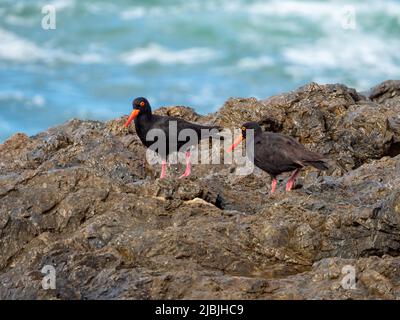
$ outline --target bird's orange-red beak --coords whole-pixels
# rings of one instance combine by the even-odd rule
[[[128,119],[124,125],[126,127],[128,127],[131,122],[136,118],[140,111],[139,109],[134,109]]]
[[[235,148],[244,140],[243,136],[239,136],[227,150],[227,152],[230,152]]]

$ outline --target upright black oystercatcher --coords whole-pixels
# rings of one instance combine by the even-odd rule
[[[189,176],[191,172],[190,147],[196,144],[202,139],[212,136],[222,129],[219,126],[203,125],[192,123],[176,117],[162,116],[153,114],[148,100],[142,97],[138,97],[132,102],[133,110],[125,124],[126,128],[134,120],[137,134],[144,145],[148,148],[154,146],[154,140],[146,138],[152,129],[155,135],[160,130],[165,134],[165,144],[163,140],[163,147],[155,150],[162,158],[162,167],[160,179],[166,177],[166,171],[168,155],[174,151],[185,152],[186,168],[181,178]],[[169,148],[172,146],[172,150]],[[194,137],[195,139],[190,139]]]
[[[246,132],[249,128],[254,130],[254,157],[252,157],[256,166],[265,171],[270,175],[272,180],[271,187],[271,195],[275,192],[277,184],[277,176],[282,173],[293,171],[293,172],[286,185],[286,191],[290,191],[295,184],[295,180],[301,168],[310,165],[320,170],[324,170],[328,169],[327,163],[327,159],[323,156],[317,153],[309,151],[301,144],[291,137],[282,134],[270,132],[263,132],[258,123],[254,122],[247,122],[241,126],[241,136],[237,138],[227,151],[231,151],[246,138]]]

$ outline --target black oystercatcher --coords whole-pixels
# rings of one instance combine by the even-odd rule
[[[325,157],[317,153],[308,150],[300,143],[291,137],[282,134],[270,132],[263,132],[258,123],[254,122],[249,122],[242,125],[241,130],[241,136],[237,138],[233,144],[228,148],[228,152],[232,151],[238,144],[246,138],[246,132],[249,128],[254,130],[254,164],[261,169],[265,171],[270,175],[272,180],[271,187],[271,195],[276,191],[277,181],[276,177],[281,173],[293,171],[286,185],[286,191],[290,191],[294,185],[296,177],[301,169],[306,166],[312,166],[320,170],[324,170],[328,169]]]
[[[152,114],[151,106],[146,98],[138,97],[132,102],[133,110],[125,124],[126,128],[134,120],[137,134],[144,145],[148,148],[155,144],[153,139],[146,139],[147,134],[152,130],[156,133],[160,129],[165,135],[165,140],[164,147],[156,150],[162,159],[162,167],[160,179],[166,177],[166,171],[168,155],[174,151],[185,152],[186,168],[181,178],[189,176],[191,172],[190,149],[191,146],[197,144],[200,140],[214,135],[216,132],[222,129],[217,126],[202,125],[189,122],[179,118]],[[176,146],[170,151],[170,140]],[[196,139],[190,139],[187,135],[189,134],[192,138],[194,134]],[[176,130],[169,130],[176,127]],[[185,136],[185,139],[180,139]]]

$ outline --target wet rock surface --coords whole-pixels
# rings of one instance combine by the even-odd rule
[[[182,165],[170,165],[168,179],[158,180],[160,166],[146,164],[145,150],[135,133],[134,127],[122,128],[127,116],[107,122],[73,120],[32,137],[17,133],[0,146],[0,299],[282,299],[400,299],[400,122],[399,81],[387,81],[372,89],[369,95],[364,96],[342,85],[320,85],[312,83],[292,92],[279,95],[263,100],[249,99],[229,99],[218,112],[203,117],[187,107],[160,108],[157,113],[183,117],[191,121],[215,123],[231,129],[246,121],[256,120],[266,129],[291,135],[311,149],[327,155],[332,161],[330,170],[321,174],[312,168],[302,171],[295,190],[285,194],[284,185],[288,175],[282,175],[277,195],[269,196],[269,176],[258,169],[246,176],[235,175],[236,165],[194,165],[192,176],[186,179],[177,179],[184,169]],[[56,274],[56,289],[42,290],[42,269],[45,265],[55,266]],[[355,288],[349,288],[341,284],[349,268],[355,272]]]

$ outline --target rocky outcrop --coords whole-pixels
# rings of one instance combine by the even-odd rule
[[[400,86],[399,81],[380,84],[379,89],[374,89],[370,100],[353,90],[341,85],[329,85],[323,86],[312,83],[290,93],[278,95],[262,101],[254,99],[230,99],[218,113],[216,117],[219,123],[227,126],[240,124],[244,121],[259,121],[267,130],[283,132],[296,138],[311,149],[316,150],[335,159],[337,164],[334,175],[341,174],[355,168],[372,159],[379,159],[388,155],[392,156],[396,153],[399,134],[399,118],[400,110],[399,95],[397,90]]]
[[[145,150],[137,137],[133,126],[128,129],[122,128],[126,117],[106,122],[73,120],[32,137],[17,133],[0,146],[0,299],[38,298],[43,299],[156,299],[160,298],[193,299],[316,299],[369,299],[373,298],[400,299],[400,117],[400,81],[387,81],[372,89],[367,97],[342,85],[320,85],[313,83],[294,91],[259,101],[255,99],[229,99],[218,112],[203,117],[186,107],[159,108],[158,113],[180,116],[192,121],[215,123],[227,127],[236,127],[245,121],[256,120],[266,129],[292,135],[309,148],[327,155],[332,161],[331,169],[323,175],[312,168],[303,172],[294,191],[285,194],[282,185],[275,196],[269,196],[269,176],[258,170],[247,176],[234,175],[236,165],[196,165],[192,176],[181,181],[177,178],[182,166],[172,165],[169,177],[163,181],[157,178],[160,167],[146,164]],[[56,273],[56,290],[43,290],[41,284],[43,277],[41,270],[44,265],[54,266]],[[341,286],[346,268],[354,268],[356,280],[354,289]]]

